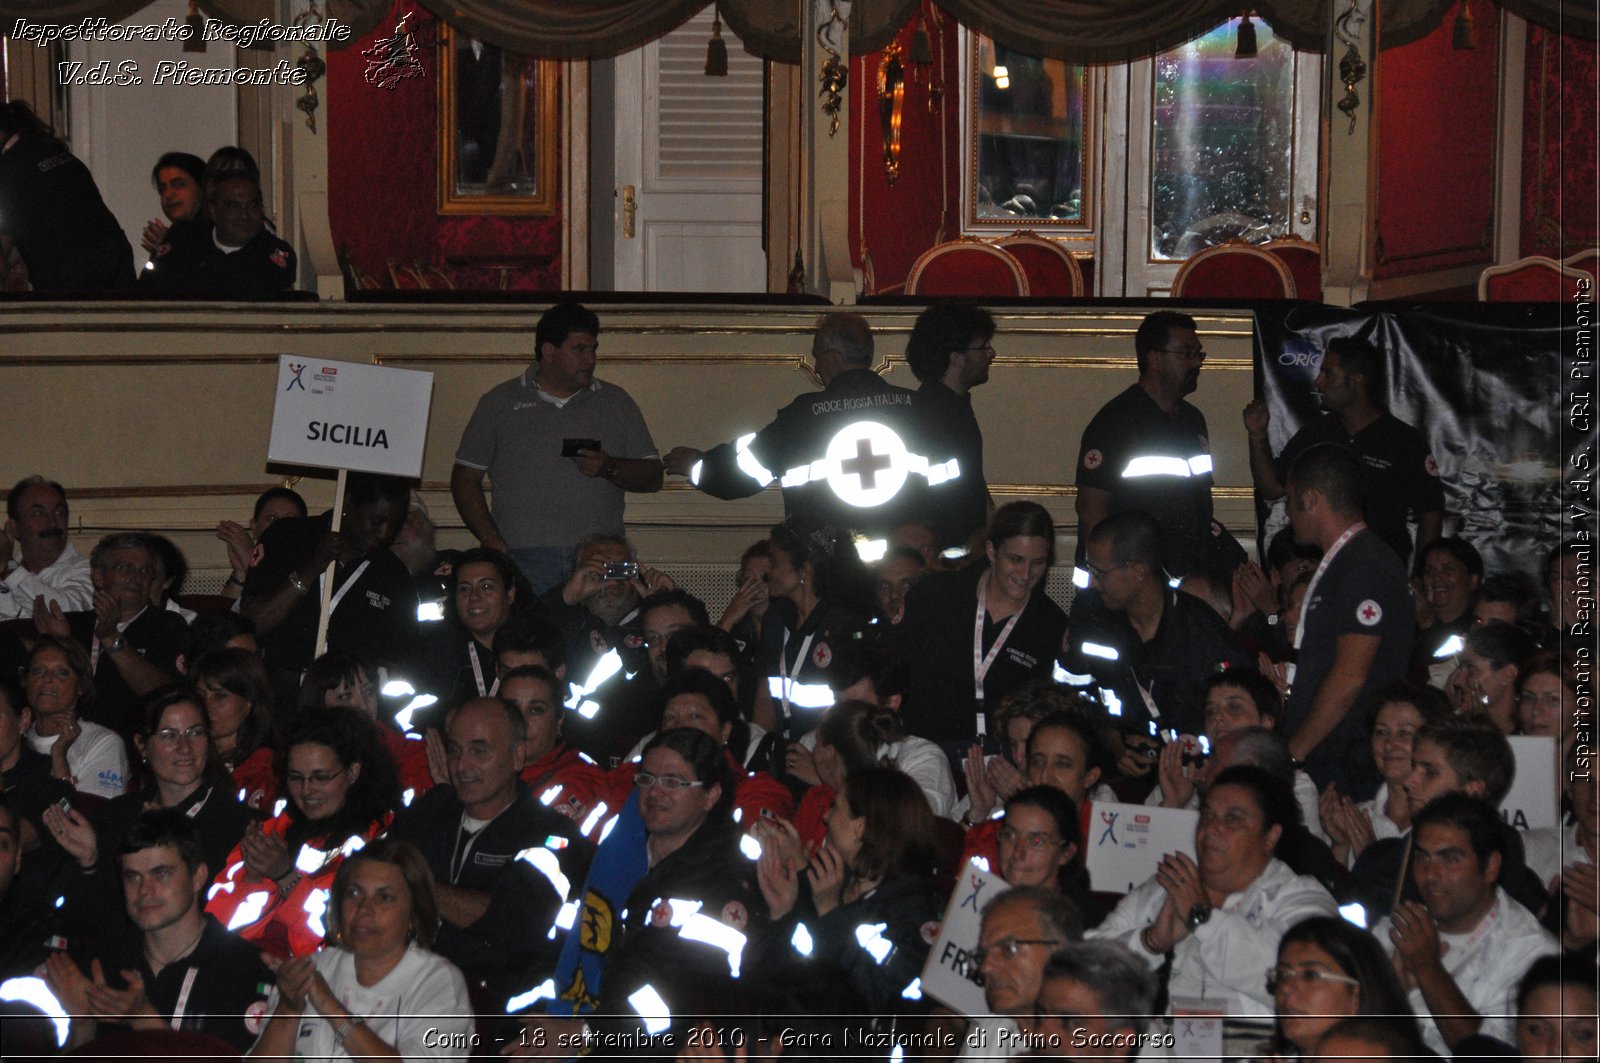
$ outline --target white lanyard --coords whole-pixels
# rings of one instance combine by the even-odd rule
[[[329,607],[330,616],[336,611],[342,599],[370,564],[369,560],[363,560],[346,578],[333,595]],[[319,589],[326,577],[326,572],[319,576]]]
[[[477,692],[480,697],[493,696],[497,694],[499,685],[499,677],[496,676],[492,685],[486,685],[475,641],[468,641],[468,653],[475,681]]]
[[[178,1030],[182,1028],[183,1017],[187,1002],[199,972],[199,966],[190,966],[186,972],[170,1023],[172,1030]]]
[[[987,616],[987,587],[990,576],[985,576],[979,581],[973,637],[973,661],[974,697],[977,709],[975,714],[977,734],[981,736],[986,734],[986,724],[983,710],[984,696],[983,685],[987,674],[1013,630],[1026,607],[1026,603],[1009,618],[986,655],[982,652],[982,638]]]
[[[1344,532],[1325,553],[1314,574],[1307,588],[1293,640],[1293,647],[1297,650],[1302,646],[1306,624],[1319,582],[1336,555],[1353,537],[1366,528],[1366,523],[1358,521]]]
[[[466,833],[466,845],[462,848],[462,836],[466,826],[466,815],[463,811],[461,820],[458,824],[449,867],[450,873],[449,881],[453,885],[457,883],[469,860],[473,846],[489,825],[486,823],[476,831]]]
[[[782,694],[781,698],[784,716],[787,720],[792,714],[789,694],[791,686],[786,651],[791,632],[785,629],[778,662],[782,681]],[[817,632],[813,631],[804,638],[797,653],[795,671],[797,675],[804,666],[804,662]]]

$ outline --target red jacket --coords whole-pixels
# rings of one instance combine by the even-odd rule
[[[380,721],[376,726],[385,747],[393,758],[401,789],[414,791],[413,797],[419,796],[431,789],[435,784],[429,769],[425,742],[419,732],[416,739],[408,739],[405,735]]]
[[[537,761],[524,767],[521,777],[540,801],[568,818],[580,822],[608,790],[607,773],[593,761],[577,750],[559,742]],[[620,805],[608,803],[614,812]],[[546,793],[551,793],[550,801],[545,800]]]
[[[827,818],[835,797],[835,792],[831,787],[819,783],[808,788],[802,797],[794,819],[804,852],[809,853],[824,840],[827,834]]]
[[[326,914],[334,878],[347,852],[356,850],[349,839],[336,839],[327,851],[307,844],[296,857],[296,868],[303,873],[287,894],[281,894],[273,881],[257,877],[245,867],[241,846],[236,846],[208,892],[206,911],[228,929],[275,956],[295,958],[310,954],[323,944],[326,933]],[[291,823],[286,813],[268,822],[263,829],[267,836],[282,839]],[[361,836],[363,844],[383,833],[392,817],[385,815]]]
[[[274,769],[274,752],[269,746],[262,746],[254,751],[233,769],[232,775],[235,785],[239,788],[241,801],[254,811],[270,813],[279,791],[277,775]]]

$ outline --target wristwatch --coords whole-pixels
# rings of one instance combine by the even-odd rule
[[[1209,904],[1201,902],[1191,907],[1185,919],[1186,926],[1192,932],[1209,920],[1213,910]]]
[[[102,643],[102,651],[109,654],[114,654],[121,651],[126,646],[126,640],[123,634],[119,632]]]
[[[602,478],[609,481],[613,480],[620,470],[618,466],[614,461],[604,466],[600,473]]]

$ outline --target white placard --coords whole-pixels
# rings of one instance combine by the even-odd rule
[[[1086,860],[1092,891],[1125,894],[1154,875],[1161,858],[1169,853],[1181,852],[1194,857],[1194,836],[1199,814],[1193,810],[1097,801],[1092,804],[1088,828]]]
[[[1224,1032],[1225,1010],[1215,1004],[1196,999],[1176,998],[1171,1001],[1173,1044],[1172,1055],[1189,1063],[1221,1063],[1224,1052]]]
[[[1510,789],[1500,808],[1502,817],[1518,831],[1560,826],[1558,793],[1559,785],[1556,776],[1557,761],[1554,738],[1549,736],[1508,736],[1516,764],[1515,775]]]
[[[980,943],[982,911],[991,898],[1011,888],[999,876],[985,870],[975,861],[967,864],[960,873],[945,912],[940,931],[927,958],[921,977],[922,990],[956,1012],[970,1017],[990,1014],[982,988],[974,980],[977,970],[970,957]]]
[[[377,473],[413,478],[421,475],[434,374],[428,372],[296,356],[280,356],[268,458],[269,462]]]

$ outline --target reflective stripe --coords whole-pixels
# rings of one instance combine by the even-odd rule
[[[811,934],[804,923],[797,923],[793,934],[789,942],[798,954],[807,957],[812,955],[814,944]]]
[[[541,873],[556,891],[562,902],[566,901],[570,893],[570,882],[563,872],[557,857],[550,849],[541,846],[524,849],[517,854],[516,859],[526,863]]]
[[[1073,583],[1076,588],[1080,590],[1087,590],[1090,586],[1090,573],[1084,568],[1075,566],[1073,570]]]
[[[1114,691],[1102,688],[1101,692],[1101,700],[1106,707],[1109,715],[1119,717],[1123,715],[1122,701]]]
[[[769,681],[769,694],[773,699],[786,700],[792,707],[806,709],[826,709],[834,703],[833,690],[825,684],[812,684],[802,683],[780,676],[770,676]]]
[[[1147,455],[1133,458],[1121,474],[1123,478],[1136,478],[1156,476],[1167,476],[1181,478],[1187,478],[1191,476],[1190,462],[1180,457]]]
[[[1058,684],[1079,687],[1091,685],[1095,682],[1093,675],[1083,675],[1070,672],[1058,662],[1053,665],[1052,674],[1052,680]]]
[[[773,474],[765,468],[749,449],[750,445],[756,437],[756,433],[748,433],[735,440],[736,463],[740,470],[757,482],[763,488],[771,484],[774,478]]]
[[[1118,660],[1120,656],[1115,648],[1092,642],[1086,641],[1080,645],[1080,651],[1085,655],[1112,661]]]
[[[1463,652],[1467,648],[1464,640],[1460,634],[1451,634],[1432,655],[1434,659],[1453,657]]]
[[[646,984],[629,996],[628,1000],[642,1020],[647,1034],[656,1036],[666,1032],[671,1027],[672,1013],[658,992],[651,985]]]
[[[704,460],[696,460],[691,466],[689,473],[689,480],[692,485],[698,487],[702,478],[704,467]]]
[[[861,561],[868,564],[873,564],[881,560],[887,554],[888,542],[884,539],[877,539],[869,540],[863,539],[856,542],[856,550]]]
[[[1210,474],[1213,470],[1213,458],[1208,452],[1189,459],[1188,464],[1193,476],[1202,476]]]
[[[742,960],[742,953],[747,941],[746,936],[736,929],[708,915],[696,913],[686,920],[680,931],[680,937],[685,940],[700,942],[722,950],[726,954],[731,977],[739,979]]]
[[[601,706],[586,697],[623,669],[620,653],[614,647],[599,658],[584,682],[569,684],[570,695],[565,703],[565,707],[578,713],[586,719],[593,719]]]
[[[507,1001],[505,1010],[509,1013],[515,1013],[543,999],[555,1000],[556,996],[555,984],[552,978],[519,995],[511,997]]]
[[[859,924],[855,929],[855,937],[858,945],[874,959],[875,963],[881,966],[893,951],[893,943],[883,936],[883,931],[887,929],[887,923]]]

